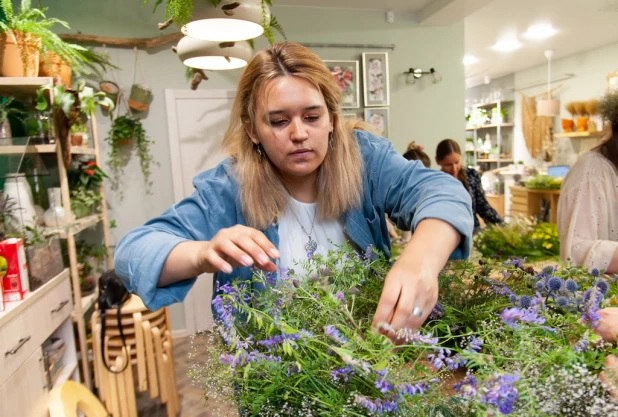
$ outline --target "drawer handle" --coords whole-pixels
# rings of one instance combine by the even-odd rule
[[[70,302],[67,300],[64,301],[62,301],[57,308],[51,310],[51,313],[56,313],[60,311],[65,306]]]
[[[31,338],[31,336],[26,336],[28,337],[22,338],[20,339],[16,347],[11,350],[5,352],[5,356],[8,356],[16,354],[26,342],[28,342]]]

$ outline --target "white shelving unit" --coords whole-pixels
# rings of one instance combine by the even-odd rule
[[[62,273],[70,274],[71,283],[73,288],[72,309],[64,330],[69,329],[73,332],[73,325],[77,326],[77,341],[81,355],[77,355],[73,349],[73,356],[65,358],[65,364],[61,377],[69,380],[79,375],[77,368],[80,358],[88,358],[85,314],[96,302],[97,289],[90,295],[82,297],[79,278],[76,241],[76,235],[85,230],[101,223],[103,234],[103,243],[106,250],[107,268],[112,269],[112,262],[106,203],[104,190],[102,186],[99,191],[102,197],[100,213],[72,221],[70,210],[65,210],[65,221],[68,226],[59,228],[49,228],[49,232],[56,232],[59,238],[66,239],[69,257],[69,268]],[[45,154],[55,154],[60,184],[63,208],[70,207],[70,193],[67,172],[64,166],[60,141],[56,138],[55,144],[16,146],[0,146],[0,155]],[[36,90],[44,85],[52,82],[52,78],[46,77],[0,77],[0,95],[22,97],[36,97]],[[71,155],[89,155],[101,167],[101,163],[96,118],[92,113],[91,118],[91,144],[89,148],[71,146]],[[80,361],[84,384],[92,390],[92,381],[88,359],[84,359]],[[27,303],[20,306],[11,307],[11,310],[27,308]],[[35,298],[40,289],[27,296]],[[0,327],[2,323],[2,318],[7,313],[0,313]]]
[[[480,163],[496,164],[496,167],[489,165],[493,168],[499,168],[502,166],[513,163],[512,155],[513,155],[513,133],[514,123],[503,123],[499,124],[488,124],[481,126],[467,127],[465,132],[472,132],[473,136],[467,136],[466,142],[469,143],[469,139],[473,138],[474,150],[465,150],[466,156],[466,160],[468,160],[467,156],[471,154],[473,165]],[[484,155],[486,152],[478,148],[478,139],[484,140],[486,134],[490,134],[492,143],[498,147],[499,152],[496,158],[479,158],[479,155]],[[497,108],[498,114],[502,114],[502,109],[507,108],[512,114],[514,101],[510,100],[500,100],[487,103],[478,104],[473,107],[487,109]],[[503,148],[503,137],[506,132],[509,133],[511,142],[509,152],[511,158],[502,158]]]

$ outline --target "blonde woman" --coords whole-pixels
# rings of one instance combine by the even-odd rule
[[[218,166],[195,177],[193,195],[177,203],[160,216],[129,232],[120,242],[116,250],[115,268],[129,290],[138,294],[150,309],[182,301],[198,275],[204,272],[213,273],[221,286],[235,278],[250,280],[252,266],[272,273],[307,257],[307,253],[325,252],[335,244],[351,242],[361,250],[371,245],[389,255],[390,249],[385,213],[400,226],[415,230],[413,238],[387,276],[373,323],[386,322],[396,328],[418,328],[434,308],[438,292],[437,276],[449,257],[465,257],[470,249],[472,229],[471,201],[468,193],[450,176],[424,168],[419,162],[407,161],[393,149],[389,141],[346,125],[340,112],[341,94],[329,71],[318,56],[299,44],[286,42],[261,51],[249,62],[240,79],[229,126],[223,144],[230,157]]]

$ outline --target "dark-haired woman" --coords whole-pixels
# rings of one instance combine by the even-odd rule
[[[480,229],[480,223],[477,216],[480,216],[486,224],[501,224],[503,220],[488,202],[481,184],[481,177],[473,168],[464,168],[461,163],[461,151],[457,142],[451,139],[445,139],[438,144],[436,151],[436,162],[440,166],[442,171],[454,177],[459,180],[470,194],[472,199],[472,206],[474,221],[474,234]]]

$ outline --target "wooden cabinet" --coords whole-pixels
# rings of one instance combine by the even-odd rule
[[[528,218],[538,218],[541,214],[543,205],[548,205],[549,222],[557,224],[557,216],[558,202],[560,194],[560,190],[535,190],[520,186],[511,186],[510,216],[522,216]]]
[[[0,386],[0,415],[8,417],[48,417],[48,403],[49,393],[45,382],[42,348],[38,347],[9,379],[4,384]]]
[[[491,207],[494,208],[500,217],[504,218],[505,210],[505,199],[504,195],[492,195],[488,194],[487,193],[486,198]]]

